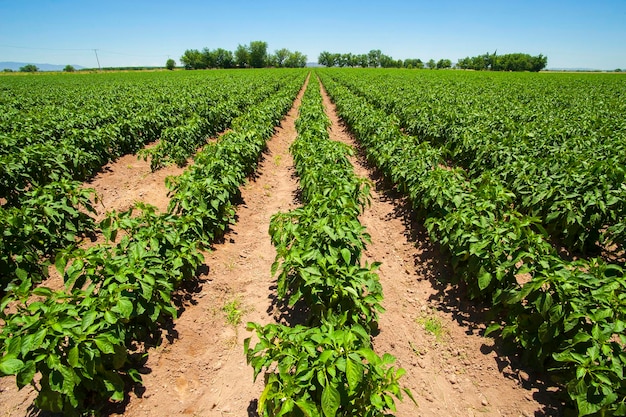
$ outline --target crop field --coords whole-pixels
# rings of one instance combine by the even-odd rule
[[[28,415],[28,406],[65,415],[216,415],[305,416],[460,415],[468,410],[481,415],[626,415],[626,178],[626,77],[614,74],[508,73],[383,69],[322,68],[0,76],[0,403],[7,404],[7,415]],[[108,177],[116,194],[131,168],[127,158],[145,163],[145,173],[132,178],[147,179],[175,164],[181,169],[164,180],[167,210],[137,194],[130,209],[101,204],[112,196],[92,188],[94,178]],[[149,402],[173,396],[166,385],[173,384],[181,409]],[[188,367],[174,378],[163,361]],[[205,323],[190,336],[178,336],[193,322]],[[491,356],[482,352],[485,343],[493,343]],[[228,324],[215,318],[227,310]],[[193,336],[196,347],[181,350]],[[204,348],[208,362],[194,352]],[[241,389],[241,378],[254,384]],[[191,376],[204,365],[205,375]],[[233,331],[228,343],[219,337]]]

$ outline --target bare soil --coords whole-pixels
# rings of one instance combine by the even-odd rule
[[[514,353],[506,357],[492,339],[480,336],[486,320],[483,306],[468,301],[462,290],[445,282],[452,277],[451,268],[411,213],[410,205],[380,178],[377,172],[369,167],[361,153],[352,158],[356,173],[373,181],[372,204],[360,219],[373,239],[366,252],[367,262],[382,261],[379,273],[384,292],[386,312],[380,316],[380,333],[373,342],[378,353],[391,353],[408,373],[400,380],[415,395],[417,406],[407,398],[398,405],[397,416],[559,416],[562,412],[554,388],[547,387],[541,376],[518,366]],[[206,268],[196,287],[186,292],[180,316],[169,329],[170,337],[157,347],[150,349],[142,387],[130,393],[125,403],[109,411],[109,415],[162,417],[176,415],[205,416],[256,416],[257,400],[263,389],[262,377],[254,383],[252,368],[245,363],[243,340],[251,335],[245,328],[246,322],[270,323],[279,319],[274,307],[275,281],[269,272],[276,253],[270,242],[268,227],[272,214],[298,207],[298,184],[288,147],[296,137],[295,124],[302,92],[271,140],[255,175],[242,189],[242,201],[237,210],[237,222],[205,258]],[[130,156],[119,159],[87,186],[97,189],[105,210],[124,210],[136,200],[146,201],[164,210],[169,201],[164,184],[165,176],[179,174],[181,170],[174,167],[152,173],[144,162]],[[17,392],[14,378],[0,378],[0,417],[27,416],[35,394],[29,387]],[[354,139],[338,119],[334,106],[324,92],[325,105],[332,122],[330,138],[356,146]],[[228,313],[236,320],[240,315],[239,324],[229,324]]]

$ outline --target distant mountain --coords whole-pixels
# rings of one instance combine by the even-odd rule
[[[31,63],[11,62],[0,62],[0,71],[5,69],[9,69],[15,71],[19,71],[20,68]],[[66,65],[62,65],[46,64],[34,63],[34,65],[38,67],[39,71],[63,71]],[[77,71],[86,67],[77,65],[71,64]]]
[[[604,70],[602,70],[591,68],[547,68],[546,71],[552,71],[571,72],[600,72]]]

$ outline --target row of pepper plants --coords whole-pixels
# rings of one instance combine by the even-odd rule
[[[149,346],[159,343],[164,323],[175,318],[178,313],[173,298],[181,283],[194,279],[197,267],[205,261],[201,250],[208,249],[216,237],[223,234],[229,223],[234,221],[235,203],[239,197],[239,187],[254,170],[267,140],[291,105],[304,80],[304,72],[301,77],[292,79],[273,95],[233,121],[232,129],[197,154],[194,163],[180,176],[167,181],[172,197],[167,213],[159,213],[149,204],[139,203],[126,212],[112,212],[98,225],[107,242],[85,249],[69,249],[56,255],[55,265],[65,281],[65,289],[54,290],[41,286],[32,289],[26,273],[21,283],[13,287],[0,304],[1,331],[0,336],[0,375],[15,375],[18,388],[31,384],[37,392],[35,406],[42,410],[74,415],[96,412],[110,401],[121,401],[130,385],[141,383],[140,369],[145,360]]]
[[[320,70],[323,83],[336,104],[340,115],[364,146],[368,159],[402,192],[409,196],[415,210],[424,220],[430,235],[449,255],[456,274],[465,282],[470,296],[490,300],[500,318],[488,328],[487,334],[498,330],[502,337],[513,341],[521,347],[523,356],[541,369],[547,369],[556,381],[564,385],[579,415],[626,415],[626,381],[624,377],[626,330],[626,274],[621,266],[606,263],[600,259],[564,261],[550,243],[548,235],[537,219],[523,214],[515,209],[515,195],[495,176],[489,173],[474,178],[461,168],[448,168],[444,151],[428,142],[404,133],[397,118],[375,107],[333,79],[335,75]]]
[[[7,84],[0,92],[0,109],[4,115],[0,122],[0,197],[6,201],[2,205],[20,206],[22,194],[30,189],[63,179],[84,181],[92,176],[107,163],[127,153],[135,153],[149,143],[159,139],[158,145],[143,152],[144,158],[151,158],[151,166],[156,169],[171,161],[181,164],[210,136],[225,130],[234,118],[251,105],[256,104],[275,92],[288,75],[264,72],[226,76],[219,72],[208,74],[199,75],[151,74],[149,79],[145,74],[102,74],[71,77],[72,83],[65,77],[52,76],[34,77],[23,85],[23,77],[7,77]],[[36,102],[28,103],[28,97],[37,96]]]
[[[606,247],[616,243],[622,251],[626,240],[626,189],[623,185],[626,173],[626,120],[623,116],[626,104],[622,98],[626,91],[626,79],[598,74],[495,74],[452,72],[435,74],[382,71],[375,71],[357,76],[343,72],[342,82],[376,106],[397,117],[404,131],[441,148],[446,158],[461,166],[474,178],[487,171],[498,177],[514,194],[518,211],[540,218],[547,231],[569,250],[580,252],[598,252],[598,242]]]
[[[295,71],[277,74],[251,73],[244,79],[237,72],[231,79],[205,74],[208,81],[195,86],[200,91],[190,90],[190,81],[203,81],[195,78],[170,80],[152,79],[154,90],[160,94],[172,91],[176,84],[168,81],[178,81],[181,87],[179,92],[160,105],[159,112],[172,113],[165,118],[156,113],[127,115],[128,108],[134,108],[135,99],[144,98],[142,90],[130,91],[126,103],[118,108],[99,110],[120,112],[100,126],[87,126],[82,129],[74,128],[83,118],[55,120],[70,131],[64,131],[57,127],[55,133],[45,134],[33,128],[43,140],[32,146],[41,146],[47,159],[64,158],[64,154],[88,154],[98,159],[94,169],[110,159],[135,150],[147,140],[160,139],[159,144],[144,151],[144,157],[150,157],[153,168],[161,167],[166,160],[181,163],[206,141],[206,137],[230,127],[233,119],[250,107],[267,99],[282,85],[301,76]],[[11,283],[19,283],[23,274],[28,274],[33,282],[43,281],[47,274],[47,267],[59,250],[76,245],[82,239],[96,233],[97,226],[89,215],[95,214],[96,196],[71,174],[72,170],[62,159],[50,164],[36,159],[14,171],[22,185],[17,185],[5,171],[1,176],[16,194],[7,196],[0,210],[0,297]],[[81,148],[84,142],[67,145],[67,135],[85,135],[88,139],[94,131],[103,132],[96,156],[92,147]],[[29,153],[30,145],[26,145],[21,151],[11,153],[10,147],[0,147],[7,157],[0,165],[10,171],[11,162]],[[128,130],[116,129],[120,123],[129,123],[140,118],[143,122]],[[116,148],[106,147],[121,139],[133,147]],[[14,130],[10,132],[12,140],[17,144],[24,130]],[[29,167],[43,170],[32,176]],[[190,114],[191,122],[187,123],[181,114]],[[59,140],[50,139],[47,143],[43,138],[59,135]],[[147,124],[159,124],[160,128],[148,129]],[[85,94],[91,89],[73,87]],[[165,127],[173,123],[183,123],[172,127]],[[103,87],[103,94],[110,91]],[[45,121],[38,121],[51,128]],[[78,94],[70,88],[70,93]],[[174,109],[179,100],[178,108]]]
[[[317,80],[311,79],[302,101],[296,126],[299,135],[290,148],[300,182],[303,206],[286,213],[277,213],[271,218],[269,234],[278,253],[271,272],[277,275],[277,295],[289,307],[305,305],[308,312],[307,323],[296,325],[248,323],[248,329],[256,331],[258,342],[251,348],[251,338],[246,339],[244,349],[248,362],[254,369],[254,379],[264,372],[265,388],[257,403],[259,416],[381,416],[395,410],[394,396],[401,399],[403,391],[398,382],[405,370],[393,368],[395,358],[389,354],[377,355],[372,348],[372,334],[377,328],[378,313],[382,312],[382,290],[376,271],[378,263],[361,265],[361,256],[370,237],[357,219],[370,200],[368,181],[355,175],[347,156],[353,152],[348,146],[329,140],[328,129],[330,123],[325,113]]]

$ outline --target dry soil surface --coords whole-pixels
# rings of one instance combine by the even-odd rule
[[[355,146],[356,154],[352,159],[357,174],[373,180],[372,203],[360,219],[373,239],[366,252],[366,260],[383,262],[378,273],[383,286],[385,311],[380,318],[380,334],[375,337],[374,344],[379,354],[391,353],[408,373],[400,381],[415,394],[417,406],[407,398],[398,405],[397,417],[432,416],[559,416],[561,412],[555,389],[547,386],[541,377],[516,365],[515,355],[503,356],[494,340],[481,336],[485,320],[482,306],[469,302],[461,289],[445,283],[451,275],[450,267],[413,216],[406,201],[394,192],[365,161],[353,138],[338,118],[334,106],[324,92],[324,102],[331,121],[331,138]],[[298,184],[288,147],[296,137],[295,124],[302,93],[269,142],[256,175],[242,187],[242,201],[237,210],[237,222],[205,258],[206,265],[197,286],[185,294],[182,312],[170,330],[171,337],[149,352],[143,387],[130,393],[125,403],[109,411],[109,415],[163,417],[175,415],[206,416],[256,416],[257,400],[263,388],[262,377],[254,383],[252,369],[244,361],[243,340],[251,335],[245,328],[246,322],[270,323],[280,319],[274,303],[275,282],[269,271],[275,255],[268,233],[270,217],[277,212],[298,207]],[[164,177],[182,172],[178,167],[151,173],[147,164],[133,156],[127,156],[110,165],[88,186],[96,189],[106,210],[123,210],[139,199],[165,209],[168,201]],[[34,393],[29,387],[17,392],[13,378],[0,378],[0,417],[29,415]],[[240,314],[239,324],[229,324],[228,313],[236,320]]]

